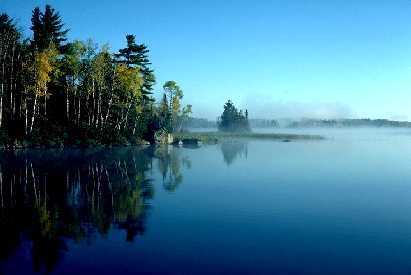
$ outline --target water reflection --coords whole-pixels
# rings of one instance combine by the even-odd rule
[[[1,154],[0,163],[0,260],[5,260],[20,246],[30,244],[33,270],[50,272],[67,250],[66,240],[93,242],[96,234],[105,235],[114,227],[125,231],[125,241],[132,242],[139,235],[145,234],[145,226],[154,192],[153,184],[147,175],[153,164],[153,159],[157,158],[164,181],[164,188],[173,192],[182,181],[181,165],[190,166],[190,160],[181,157],[177,151],[166,148],[123,148],[108,150],[33,151]]]
[[[163,146],[156,149],[155,155],[158,159],[159,170],[162,175],[164,189],[170,192],[174,192],[177,188],[183,181],[183,176],[181,170],[182,165],[187,168],[191,168],[191,161],[186,157],[182,157],[181,151],[173,147],[169,146]]]
[[[132,242],[146,231],[146,224],[151,208],[151,204],[154,194],[154,183],[150,176],[153,170],[160,173],[162,180],[161,185],[167,192],[175,192],[183,181],[183,170],[191,168],[192,163],[184,152],[198,147],[183,148],[170,146],[157,147],[74,150],[59,150],[3,152],[0,156],[0,262],[12,257],[21,248],[29,248],[33,271],[51,272],[68,250],[68,241],[91,244],[99,236],[105,236],[114,228],[124,232],[124,241]],[[238,157],[247,157],[247,143],[233,141],[220,144],[225,163],[230,166]]]
[[[233,140],[229,141],[225,141],[220,145],[223,156],[224,161],[229,167],[237,158],[242,157],[246,159],[247,159],[248,153],[248,146],[246,142],[238,140]]]

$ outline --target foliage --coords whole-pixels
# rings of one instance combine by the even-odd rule
[[[126,35],[127,46],[116,53],[112,53],[107,45],[99,46],[91,40],[85,41],[67,41],[66,37],[68,32],[59,13],[54,10],[50,5],[46,5],[44,11],[37,7],[32,12],[31,26],[32,34],[30,41],[24,40],[13,20],[7,14],[0,14],[0,131],[5,133],[2,137],[2,144],[12,147],[17,144],[45,145],[120,144],[136,144],[143,140],[154,141],[154,132],[163,127],[170,130],[181,128],[181,123],[191,112],[191,106],[181,107],[182,90],[170,87],[173,98],[166,101],[167,111],[162,101],[158,106],[151,96],[155,79],[149,58],[149,50],[145,44],[137,43],[134,35]]]
[[[231,132],[246,132],[250,131],[250,128],[248,118],[248,111],[246,110],[244,115],[241,109],[239,112],[237,109],[234,105],[229,99],[226,104],[224,106],[224,110],[218,122],[218,128],[220,131]]]
[[[187,121],[191,115],[192,111],[192,106],[188,105],[182,108],[181,107],[181,101],[183,97],[183,91],[175,81],[167,81],[163,86],[164,92],[162,101],[160,105],[159,112],[160,121],[163,123],[161,127],[169,132],[178,132],[182,130],[182,127],[185,121]]]
[[[62,43],[66,41],[66,36],[69,30],[63,30],[64,24],[62,23],[62,19],[58,12],[55,11],[50,5],[46,5],[44,13],[37,7],[33,10],[31,19],[32,25],[31,29],[33,32],[33,38],[31,42],[33,48],[38,51],[42,51],[48,48],[53,44],[57,47],[62,47]]]

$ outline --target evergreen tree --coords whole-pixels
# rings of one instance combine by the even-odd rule
[[[143,79],[143,84],[141,88],[141,91],[144,101],[150,101],[150,95],[152,94],[153,86],[155,83],[154,71],[150,68],[151,64],[148,55],[149,51],[146,45],[142,44],[137,44],[135,35],[126,35],[127,47],[119,50],[119,51],[115,56],[117,62],[125,64],[128,66],[138,68]]]
[[[246,110],[245,115],[243,114],[242,110],[238,111],[237,109],[231,101],[232,100],[228,100],[226,104],[224,105],[224,109],[223,113],[219,119],[218,123],[218,127],[220,131],[234,132],[241,131],[250,131],[250,128],[248,118],[248,110]]]
[[[53,44],[60,50],[63,49],[62,43],[66,41],[66,37],[68,30],[63,30],[64,24],[62,23],[62,19],[58,12],[53,8],[49,5],[46,5],[44,13],[43,14],[37,6],[32,13],[32,18],[31,20],[32,24],[31,29],[33,33],[32,47],[38,51],[41,51],[48,48]]]

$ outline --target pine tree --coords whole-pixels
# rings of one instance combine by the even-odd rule
[[[150,101],[151,99],[150,95],[152,94],[153,86],[155,84],[155,80],[154,71],[150,68],[151,64],[148,56],[149,50],[145,44],[137,44],[135,35],[126,35],[127,47],[119,50],[119,53],[115,54],[115,58],[117,59],[117,62],[125,64],[128,66],[138,68],[143,79],[143,84],[141,88],[141,91],[144,101]]]
[[[39,7],[36,7],[32,12],[32,16],[31,21],[32,25],[30,29],[31,29],[33,33],[33,37],[31,41],[31,45],[33,49],[38,50],[40,50],[40,48],[43,48],[42,41],[43,41],[43,37],[42,37],[44,32],[43,29],[42,19],[42,14]]]
[[[55,11],[50,5],[46,5],[44,14],[41,12],[39,7],[35,8],[32,13],[32,18],[31,20],[32,24],[31,29],[33,32],[32,46],[35,50],[40,51],[44,50],[50,47],[52,44],[60,50],[64,49],[62,43],[66,41],[66,36],[69,29],[63,30],[64,24],[62,23],[62,19],[58,12]]]

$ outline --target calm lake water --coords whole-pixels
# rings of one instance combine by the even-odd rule
[[[216,145],[207,145],[196,148],[164,147],[120,148],[101,150],[32,151],[0,154],[0,274],[213,274],[411,274],[411,129],[314,130],[288,130],[288,132],[324,134],[329,139],[322,141],[301,141],[289,143],[251,140],[231,141]]]

